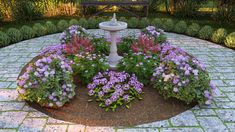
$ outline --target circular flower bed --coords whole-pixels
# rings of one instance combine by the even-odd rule
[[[69,62],[64,57],[56,55],[51,55],[47,57],[43,57],[39,59],[34,63],[29,64],[27,68],[25,73],[21,76],[19,77],[18,82],[18,90],[21,98],[25,100],[36,102],[43,106],[52,107],[56,108],[62,106],[71,99],[72,99],[75,94],[74,89],[75,88],[73,82],[72,76],[72,72],[73,72]]]
[[[77,93],[87,91],[85,96],[89,96],[88,102],[97,102],[97,106],[101,107],[103,111],[117,111],[124,106],[131,109],[130,105],[133,104],[136,108],[136,98],[144,102],[146,97],[148,101],[153,101],[145,96],[144,92],[153,89],[155,95],[162,95],[165,99],[170,98],[174,98],[179,99],[173,101],[181,101],[186,103],[185,106],[191,106],[188,104],[196,103],[209,105],[212,101],[213,91],[216,87],[211,82],[208,74],[204,65],[194,57],[179,48],[171,46],[167,41],[163,31],[155,29],[155,27],[150,26],[143,30],[138,37],[129,36],[122,38],[118,46],[118,51],[123,54],[123,58],[117,66],[117,71],[109,71],[109,66],[106,57],[108,53],[108,40],[87,34],[86,30],[79,26],[71,26],[61,34],[61,44],[48,47],[41,52],[39,57],[26,66],[22,74],[18,79],[18,90],[22,99],[33,102],[36,102],[43,106],[56,108],[61,107],[73,97]],[[161,103],[167,106],[166,114],[171,110],[172,104],[167,99],[165,103]],[[80,96],[83,97],[82,95],[77,95],[75,101],[81,101]],[[149,106],[149,109],[159,109],[155,106]],[[177,102],[178,106],[183,107],[181,103]],[[75,88],[74,83],[80,88]],[[95,107],[89,107],[92,111]],[[158,104],[161,108],[166,108]],[[86,90],[83,89],[85,85]],[[102,48],[101,52],[98,51]],[[84,105],[90,105],[85,103]],[[183,111],[179,109],[178,111]]]
[[[110,108],[114,111],[117,107],[123,105],[124,103],[126,107],[129,108],[129,103],[136,98],[141,99],[140,95],[142,92],[143,84],[138,81],[136,76],[133,74],[131,77],[128,73],[122,72],[107,71],[103,73],[98,73],[93,79],[92,83],[88,84],[89,94],[89,95],[94,97],[96,100],[100,102],[99,106],[104,108],[107,112]]]

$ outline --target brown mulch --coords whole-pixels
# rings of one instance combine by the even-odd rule
[[[62,108],[56,109],[47,108],[43,107],[36,103],[27,102],[30,106],[54,118],[66,121],[85,125],[94,126],[129,126],[147,123],[168,119],[189,109],[197,104],[192,104],[188,105],[176,99],[165,99],[158,94],[157,90],[150,86],[144,87],[144,93],[141,100],[136,99],[130,104],[130,108],[128,109],[123,106],[116,109],[116,111],[109,111],[107,112],[103,109],[99,107],[99,103],[95,101],[90,102],[88,101],[92,98],[87,95],[88,91],[86,87],[81,85],[77,82],[76,95],[70,102],[65,104]],[[23,74],[27,66],[27,64],[22,70],[20,74],[21,75]],[[40,57],[36,57],[30,62],[33,62]]]

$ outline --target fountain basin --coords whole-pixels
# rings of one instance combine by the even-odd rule
[[[123,22],[117,21],[118,22],[114,24],[109,21],[105,21],[107,22],[103,22],[99,24],[100,29],[102,29],[108,31],[112,31],[110,32],[114,31],[118,31],[123,30],[127,28],[127,23]]]

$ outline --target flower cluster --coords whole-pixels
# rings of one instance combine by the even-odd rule
[[[73,66],[74,74],[78,76],[79,79],[81,79],[81,81],[83,84],[87,84],[91,81],[92,81],[93,76],[100,72],[107,70],[109,67],[108,63],[107,65],[107,60],[105,55],[101,54],[91,54],[87,52],[88,53],[78,54],[74,57],[74,62]]]
[[[94,49],[90,39],[82,37],[77,36],[73,36],[71,42],[70,42],[66,44],[65,43],[64,50],[67,55],[75,55],[79,53],[88,52],[92,52]]]
[[[146,54],[154,54],[158,53],[161,49],[161,46],[157,43],[155,43],[153,38],[146,35],[147,34],[143,34],[141,35],[140,35],[137,41],[136,43],[135,41],[135,43],[131,45],[131,48],[134,53],[141,52],[145,53]]]
[[[63,53],[64,47],[65,49],[65,44],[58,44],[60,45],[55,45],[49,46],[43,49],[40,53],[41,56],[48,56],[52,54],[58,55],[62,55]]]
[[[201,104],[205,103],[207,104],[211,103],[213,90],[215,89],[215,86],[211,84],[210,83],[209,75],[207,74],[205,70],[205,66],[195,58],[187,54],[187,53],[180,49],[169,45],[164,45],[161,52],[160,56],[161,62],[159,66],[154,70],[153,75],[152,82],[153,80],[154,87],[158,89],[158,91],[166,97],[175,97],[187,103],[190,103],[195,101]]]
[[[87,32],[86,29],[83,28],[83,27],[76,25],[72,25],[74,26],[71,26],[62,33],[60,37],[60,40],[62,44],[66,44],[70,42],[71,41],[73,36],[87,37],[85,36],[87,36]]]
[[[135,74],[142,83],[147,84],[150,82],[151,76],[154,70],[154,68],[158,66],[160,61],[159,56],[154,54],[155,55],[148,55],[141,52],[137,52],[139,53],[134,53],[125,55],[123,59],[119,62],[118,66],[118,70],[121,71],[125,71],[129,73],[130,74]]]
[[[72,68],[70,67],[70,63],[63,57],[56,55],[49,55],[51,56],[41,58],[34,62],[35,63],[30,63],[28,67],[26,69],[23,75],[20,76],[17,81],[18,87],[19,88],[17,88],[21,98],[29,101],[36,102],[43,106],[52,107],[54,108],[63,106],[63,105],[71,99],[75,95],[73,82],[72,79]]]
[[[157,43],[161,44],[165,42],[166,42],[166,36],[164,35],[164,31],[160,29],[157,30],[154,26],[149,26],[145,28],[142,32],[142,34],[144,34],[153,39],[155,43]]]
[[[99,73],[93,77],[93,79],[92,83],[88,84],[87,88],[89,89],[89,95],[94,97],[96,100],[100,102],[99,106],[105,108],[106,111],[110,110],[110,109],[114,111],[117,107],[122,105],[125,104],[127,108],[129,108],[128,104],[133,100],[137,98],[141,99],[140,96],[143,90],[143,84],[138,81],[136,76],[134,74],[130,76],[128,73],[122,72],[108,71],[106,71],[102,73]]]

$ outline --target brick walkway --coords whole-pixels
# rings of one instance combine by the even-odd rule
[[[192,109],[185,112],[170,119],[162,121],[145,124],[129,128],[96,127],[91,127],[62,121],[54,119],[29,107],[23,102],[17,100],[16,84],[16,80],[21,68],[35,56],[39,53],[40,50],[49,45],[59,43],[59,34],[50,35],[25,41],[0,49],[0,132],[11,131],[56,131],[56,132],[63,131],[81,131],[92,132],[105,131],[109,132],[116,131],[120,132],[125,131],[131,132],[166,131],[181,131],[190,132],[213,131],[224,132],[235,131],[235,52],[230,49],[225,48],[206,41],[176,34],[168,33],[168,39],[175,45],[182,48],[193,55],[206,64],[212,80],[219,88],[216,93],[213,105],[208,107],[204,106],[201,107],[197,106]],[[137,33],[139,30],[127,30],[121,33],[124,35],[127,33]],[[97,34],[103,34],[104,32],[100,30],[90,30],[90,32]]]

